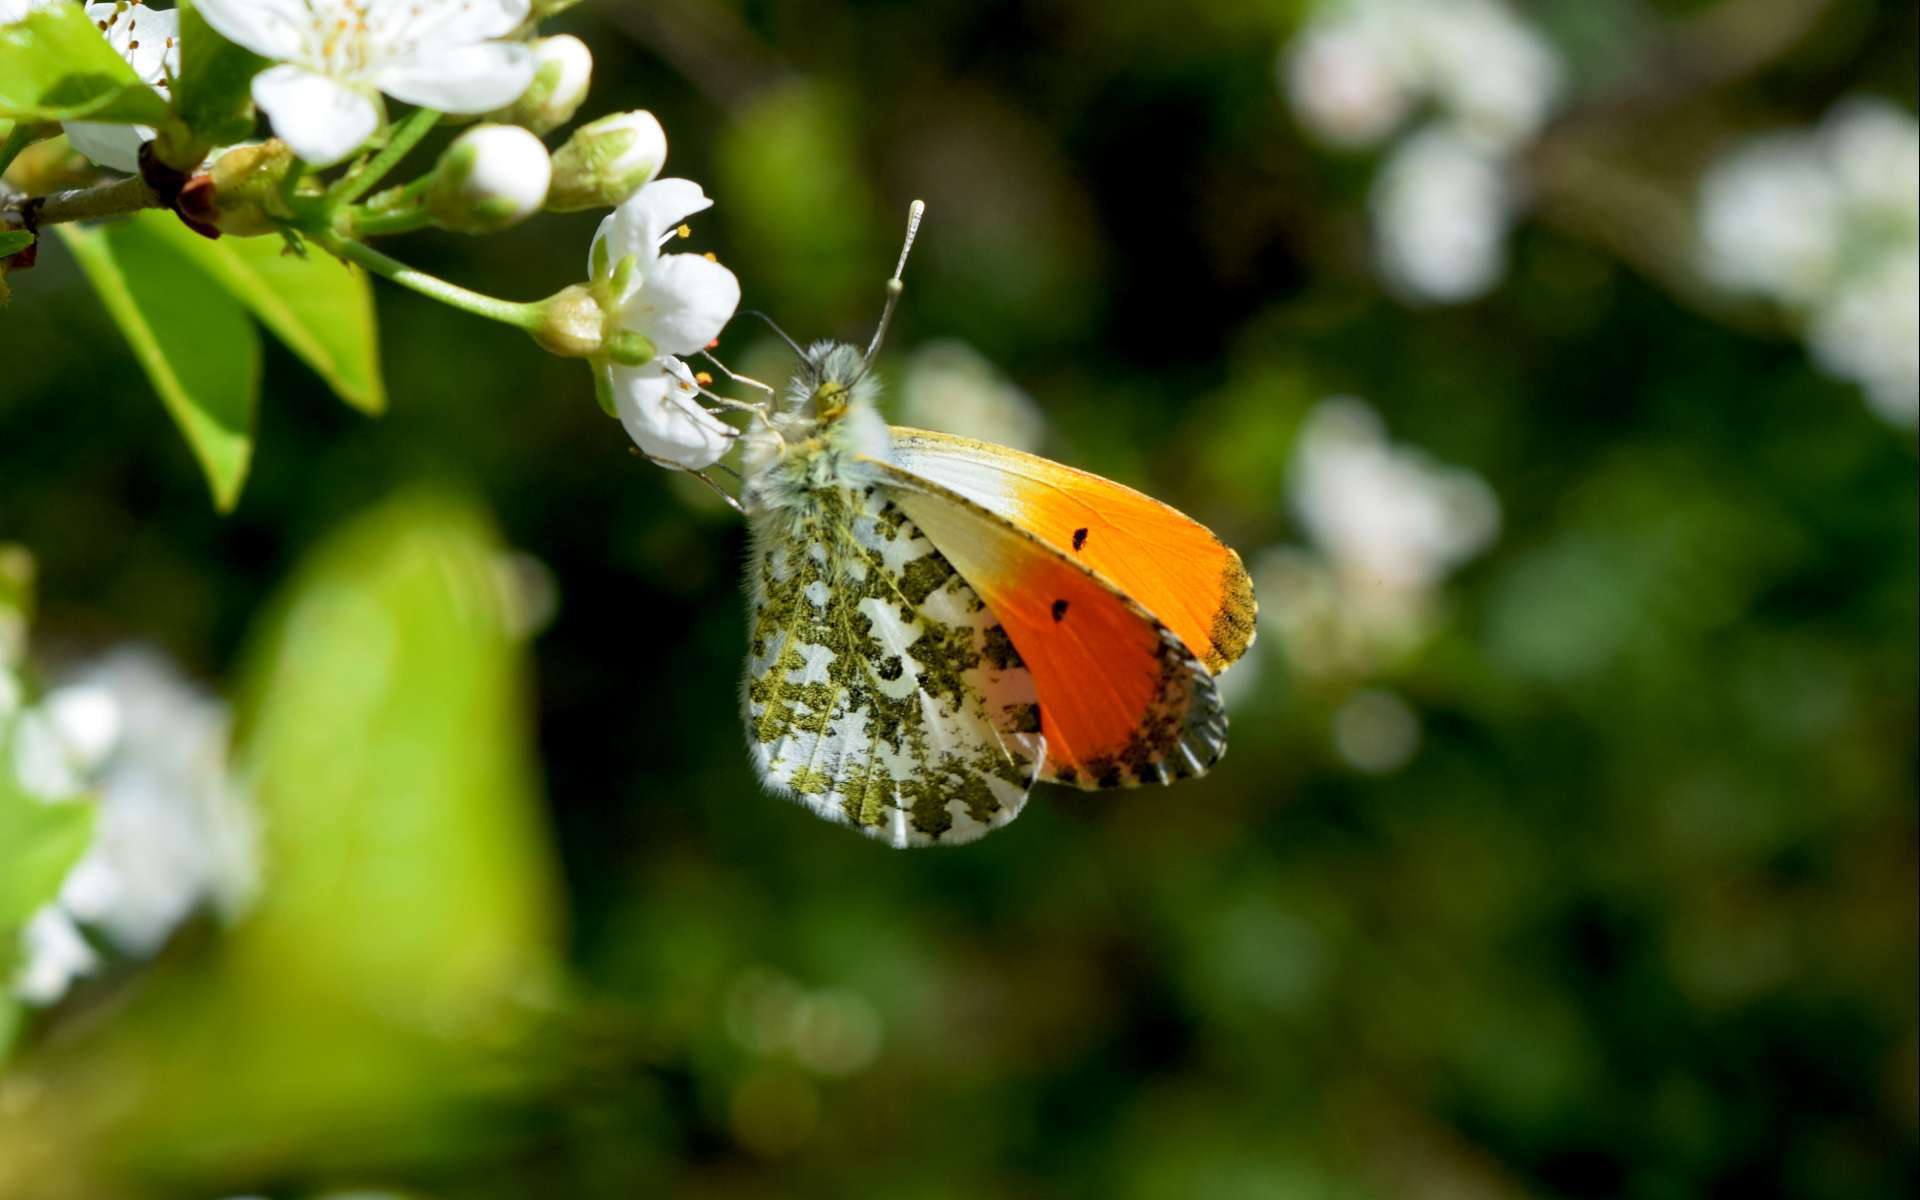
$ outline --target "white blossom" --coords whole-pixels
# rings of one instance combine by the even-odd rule
[[[589,46],[571,34],[538,39],[532,45],[534,64],[533,81],[527,90],[510,105],[492,114],[490,119],[504,123],[521,125],[538,134],[543,134],[570,121],[586,98],[591,81],[593,61]]]
[[[1910,254],[1885,257],[1858,273],[1845,288],[1813,312],[1807,340],[1815,361],[1831,375],[1859,383],[1872,410],[1890,424],[1910,428],[1920,421],[1920,293],[1920,257]]]
[[[1046,426],[1033,400],[972,347],[956,339],[931,341],[915,350],[901,376],[899,408],[900,422],[1027,450],[1038,448]]]
[[[0,0],[0,26],[24,20],[31,12],[58,8],[68,0]]]
[[[633,367],[610,361],[602,364],[622,422],[641,449],[656,459],[694,470],[713,464],[730,446],[734,430],[701,408],[691,372],[678,358],[701,351],[717,337],[737,307],[741,291],[733,273],[705,255],[659,253],[688,216],[712,206],[698,185],[682,178],[649,182],[601,222],[590,251],[589,276],[609,293],[606,300],[619,330],[646,338],[654,347],[655,359]]]
[[[89,3],[85,13],[95,24],[104,26],[108,42],[129,63],[140,78],[164,94],[179,67],[178,10],[156,10],[144,4],[117,3]],[[146,126],[68,120],[62,124],[72,148],[100,166],[132,174],[137,172],[140,147],[155,136],[155,130]]]
[[[1911,428],[1920,418],[1920,348],[1914,331],[1920,320],[1920,126],[1911,112],[1886,101],[1855,98],[1838,104],[1817,128],[1769,132],[1740,144],[1710,167],[1700,184],[1697,233],[1701,271],[1727,290],[1769,298],[1801,321],[1814,362],[1828,374],[1860,384],[1872,410],[1890,423]]]
[[[1533,136],[1551,114],[1562,90],[1564,70],[1554,47],[1499,0],[1325,0],[1281,55],[1280,72],[1296,114],[1315,135],[1340,145],[1373,145],[1386,138],[1422,103],[1431,102],[1444,117],[1493,147],[1513,148]]]
[[[1412,83],[1389,42],[1376,30],[1377,22],[1360,13],[1347,13],[1337,19],[1312,22],[1293,42],[1282,59],[1282,72],[1294,110],[1304,124],[1322,138],[1337,145],[1364,146],[1377,143],[1396,129],[1415,103]]]
[[[483,124],[463,132],[440,158],[425,204],[438,224],[457,231],[475,233],[492,232],[514,225],[539,211],[546,200],[551,179],[551,161],[543,144],[531,131],[515,125]]]
[[[1333,717],[1332,732],[1336,752],[1351,766],[1367,774],[1383,775],[1398,770],[1413,758],[1419,747],[1421,726],[1418,714],[1394,692],[1380,688],[1365,688],[1356,692],[1342,704]]]
[[[62,882],[57,898],[37,912],[25,938],[26,962],[13,985],[17,993],[37,1005],[58,999],[70,977],[92,968],[94,958],[75,928],[95,929],[115,949],[141,958],[155,953],[178,923],[203,906],[231,915],[250,898],[256,880],[255,831],[250,810],[228,771],[229,716],[225,705],[182,678],[166,659],[149,649],[116,649],[61,680],[40,703],[21,713],[14,725],[14,763],[28,789],[47,796],[91,792],[97,808],[93,841]]]
[[[1485,294],[1501,280],[1506,268],[1506,237],[1513,218],[1515,204],[1505,156],[1451,126],[1441,125],[1418,132],[1397,146],[1375,181],[1370,198],[1376,250],[1382,275],[1391,286],[1409,300],[1447,303],[1467,301]]]
[[[615,395],[616,410],[625,429],[643,453],[660,462],[697,469],[710,465],[726,453],[735,431],[701,407],[699,387],[690,369],[678,358],[663,355],[638,368],[615,367],[616,388]]]
[[[74,0],[0,0],[0,25],[10,24],[23,20],[32,13],[40,11],[49,11],[68,6]]]
[[[304,160],[323,167],[347,158],[376,132],[383,117],[379,94],[443,112],[478,115],[508,105],[525,91],[533,78],[533,55],[526,45],[500,40],[528,19],[529,0],[199,0],[198,11],[222,36],[277,63],[254,78],[251,93],[279,136]]]
[[[644,109],[607,115],[580,127],[553,156],[553,184],[547,207],[553,211],[567,212],[621,205],[634,196],[639,189],[654,179],[663,165],[667,152],[666,136],[657,119]]]
[[[1378,414],[1358,399],[1338,397],[1322,402],[1309,415],[1299,435],[1290,482],[1292,504],[1313,541],[1348,579],[1394,590],[1426,590],[1491,543],[1499,528],[1499,505],[1490,488],[1472,471],[1442,466],[1417,449],[1390,443]]]
[[[45,1006],[56,1002],[67,990],[75,979],[91,973],[100,966],[100,959],[66,912],[57,905],[47,905],[38,910],[29,919],[21,935],[23,955],[10,984],[10,990],[21,1000],[30,1005]]]

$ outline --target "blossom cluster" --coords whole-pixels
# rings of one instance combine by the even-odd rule
[[[280,231],[378,236],[428,223],[469,235],[495,232],[539,212],[613,208],[594,238],[589,267],[590,312],[576,304],[550,321],[545,306],[525,305],[527,328],[550,349],[591,359],[603,397],[646,456],[664,465],[696,471],[713,463],[732,446],[737,431],[714,415],[719,401],[683,359],[708,349],[740,302],[738,281],[710,255],[663,253],[668,242],[692,232],[683,222],[712,203],[691,180],[657,178],[668,152],[665,132],[649,112],[618,113],[584,125],[551,154],[540,137],[572,119],[590,84],[593,56],[572,36],[535,38],[531,0],[199,0],[194,9],[217,34],[266,60],[250,83],[250,95],[282,150],[231,155],[216,149],[206,167],[214,198],[197,217],[216,230],[246,236]],[[287,198],[288,153],[310,169],[326,169],[401,136],[388,122],[386,97],[408,103],[429,122],[442,114],[483,119],[455,139],[408,200],[368,207],[343,225],[333,206],[303,229]],[[180,72],[179,13],[132,0],[87,4],[86,15],[145,83],[164,95]],[[71,146],[99,166],[130,173],[140,170],[140,148],[157,135],[145,126],[72,121],[64,127]],[[1,25],[74,0],[0,0]],[[564,317],[562,334],[544,327]]]
[[[1343,694],[1330,731],[1340,756],[1360,770],[1387,771],[1402,765],[1417,748],[1419,719],[1406,702],[1382,686],[1360,686],[1386,672],[1431,636],[1442,588],[1449,575],[1493,545],[1502,523],[1499,501],[1487,483],[1472,471],[1439,463],[1421,449],[1391,441],[1379,413],[1356,397],[1330,397],[1312,408],[1297,435],[1288,481],[1288,501],[1309,544],[1273,546],[1252,559],[1266,646],[1283,656],[1293,676]],[[1238,693],[1255,684],[1245,665],[1222,680]]]
[[[16,784],[34,803],[95,805],[92,842],[61,883],[57,897],[33,912],[22,933],[20,964],[7,984],[21,1000],[40,1007],[58,1001],[75,979],[97,971],[105,962],[94,938],[121,955],[144,958],[157,952],[180,923],[204,908],[229,916],[243,909],[256,884],[255,828],[251,810],[228,765],[229,712],[224,704],[184,678],[166,657],[145,647],[122,647],[67,673],[38,702],[26,704],[18,675],[0,665],[0,764],[11,762]]]
[[[1507,235],[1521,204],[1511,176],[1517,156],[1551,116],[1561,93],[1565,67],[1549,42],[1499,0],[1324,0],[1280,57],[1280,75],[1298,119],[1313,134],[1336,147],[1373,148],[1395,137],[1421,113],[1432,113],[1393,145],[1373,184],[1371,206],[1378,268],[1387,284],[1410,301],[1448,303],[1470,300],[1488,292],[1505,273]]]
[[[1912,428],[1920,416],[1920,210],[1920,126],[1911,112],[1886,101],[1855,98],[1838,104],[1817,127],[1764,133],[1741,144],[1713,163],[1702,180],[1699,197],[1699,252],[1703,274],[1727,290],[1768,298],[1799,318],[1815,362],[1830,375],[1860,384],[1873,410],[1889,423]]]

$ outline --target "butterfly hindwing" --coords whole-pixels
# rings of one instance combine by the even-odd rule
[[[1106,578],[1040,538],[958,492],[896,464],[874,463],[892,498],[987,605],[1021,656],[1038,697],[1047,758],[1042,777],[1088,789],[1166,782],[1205,773],[1225,751],[1226,720],[1212,674],[1180,636]]]
[[[1251,582],[1238,556],[1205,527],[1159,501],[1111,480],[1007,447],[939,433],[895,427],[893,461],[913,475],[937,483],[1010,522],[1098,573],[1172,629],[1210,670],[1218,673],[1242,655],[1254,637],[1255,604]]]
[[[751,753],[764,782],[820,815],[899,846],[970,841],[1018,815],[1044,756],[1033,682],[991,610],[886,493],[868,484],[809,490],[804,503],[756,515],[751,587],[751,641],[744,700]]]

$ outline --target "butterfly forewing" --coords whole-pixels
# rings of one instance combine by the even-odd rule
[[[1225,751],[1226,721],[1213,676],[1180,636],[1108,580],[1030,532],[952,490],[894,464],[875,463],[895,501],[989,607],[1024,660],[1039,699],[1047,757],[1043,778],[1090,789],[1168,782],[1205,773]]]
[[[808,490],[803,503],[755,514],[751,636],[745,704],[751,754],[765,782],[826,818],[899,846],[969,841],[1017,816],[1044,758],[1034,685],[996,616],[897,504],[873,486],[833,486]]]

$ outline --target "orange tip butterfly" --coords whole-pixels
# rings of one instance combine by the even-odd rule
[[[901,276],[924,206],[916,200],[881,320],[865,353],[846,343],[819,342],[805,348],[787,391],[755,407],[744,441],[741,504],[751,525],[750,640],[743,704],[751,757],[765,786],[827,818],[899,847],[969,842],[1017,817],[1036,780],[1094,789],[1160,784],[1205,774],[1225,752],[1227,722],[1214,678],[1253,642],[1256,600],[1240,558],[1203,526],[1166,505],[1110,480],[1003,446],[885,424],[876,409],[872,365],[903,287]]]

